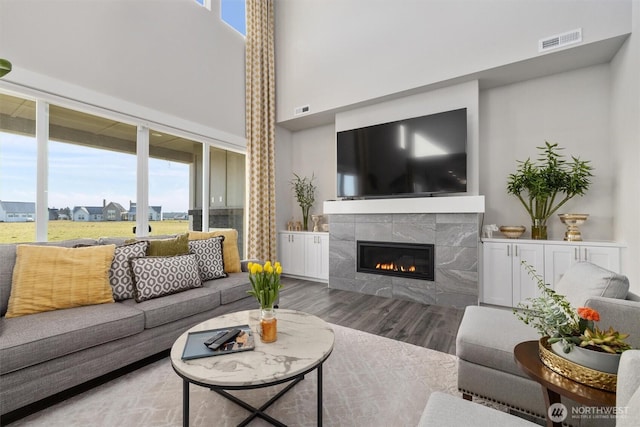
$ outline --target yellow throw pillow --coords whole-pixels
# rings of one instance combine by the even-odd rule
[[[237,240],[238,242],[238,233],[236,229],[220,229],[209,232],[189,231],[189,240],[204,240],[212,237],[223,236],[225,237],[223,244],[223,249],[224,269],[226,273],[230,273],[241,272],[241,264]]]
[[[114,302],[111,285],[109,279],[109,273],[115,250],[115,245],[103,245],[75,248],[29,245],[18,245],[16,249],[16,262],[14,268],[12,286],[6,316],[8,318],[48,311],[90,305]]]

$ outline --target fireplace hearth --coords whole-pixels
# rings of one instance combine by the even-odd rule
[[[365,273],[394,276],[433,281],[434,277],[434,267],[435,249],[433,244],[404,243],[371,241],[357,241],[357,271]]]

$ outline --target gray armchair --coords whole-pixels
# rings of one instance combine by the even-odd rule
[[[539,384],[529,379],[515,363],[512,349],[520,342],[539,339],[537,332],[517,319],[511,310],[481,306],[468,306],[465,311],[456,339],[456,350],[458,358],[458,388],[467,400],[477,397],[503,404],[514,410],[540,418],[545,418],[545,406],[541,389]],[[566,296],[573,306],[588,306],[598,310],[601,316],[601,325],[605,327],[612,326],[619,331],[633,334],[627,339],[633,348],[640,348],[640,335],[638,327],[640,323],[640,297],[628,291],[628,282],[627,278],[589,263],[580,263],[567,271],[556,287],[556,291]],[[569,407],[580,405],[567,399],[564,403]]]

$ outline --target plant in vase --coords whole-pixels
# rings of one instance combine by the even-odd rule
[[[579,363],[596,369],[598,365],[590,365],[592,360],[603,358],[590,353],[617,355],[631,348],[624,340],[630,335],[617,332],[611,327],[607,330],[601,330],[593,323],[600,320],[600,315],[596,310],[586,307],[573,308],[564,295],[560,295],[544,283],[542,279],[530,265],[523,261],[522,265],[535,280],[541,296],[526,299],[527,303],[519,303],[513,311],[517,318],[536,329],[542,337],[548,337],[547,341],[556,354],[566,357]],[[610,371],[616,372],[618,359],[604,362],[614,364]],[[583,348],[591,351],[586,353],[574,354],[576,347]]]
[[[255,297],[260,305],[261,312],[260,315],[261,340],[264,342],[274,342],[277,338],[277,321],[274,309],[274,304],[277,300],[282,286],[280,282],[280,276],[282,272],[282,268],[279,262],[272,263],[268,261],[262,264],[250,262],[248,265],[249,277],[252,289],[246,292]]]
[[[308,231],[308,221],[309,211],[315,201],[315,192],[316,188],[313,182],[315,177],[313,173],[311,178],[306,177],[302,178],[298,175],[294,173],[294,178],[291,182],[292,188],[294,191],[298,203],[302,210],[303,222],[303,231]]]
[[[547,220],[562,206],[569,200],[576,196],[583,196],[591,184],[590,180],[592,168],[589,161],[584,161],[572,156],[572,161],[568,162],[558,151],[562,149],[556,143],[552,144],[545,141],[545,146],[536,148],[541,151],[541,156],[535,163],[530,160],[520,161],[515,173],[509,175],[507,186],[508,193],[516,196],[528,212],[532,222],[532,239],[547,239]]]

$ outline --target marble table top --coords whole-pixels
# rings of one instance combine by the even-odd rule
[[[258,386],[283,381],[310,370],[326,359],[334,348],[334,332],[326,322],[312,315],[298,311],[279,309],[275,311],[277,316],[277,341],[273,343],[262,343],[258,334],[259,324],[259,310],[254,310],[231,313],[202,322],[182,334],[173,345],[171,351],[171,361],[176,372],[191,381],[214,386],[236,388]],[[189,360],[181,360],[185,343],[189,332],[227,327],[248,324],[254,333],[255,350]]]

